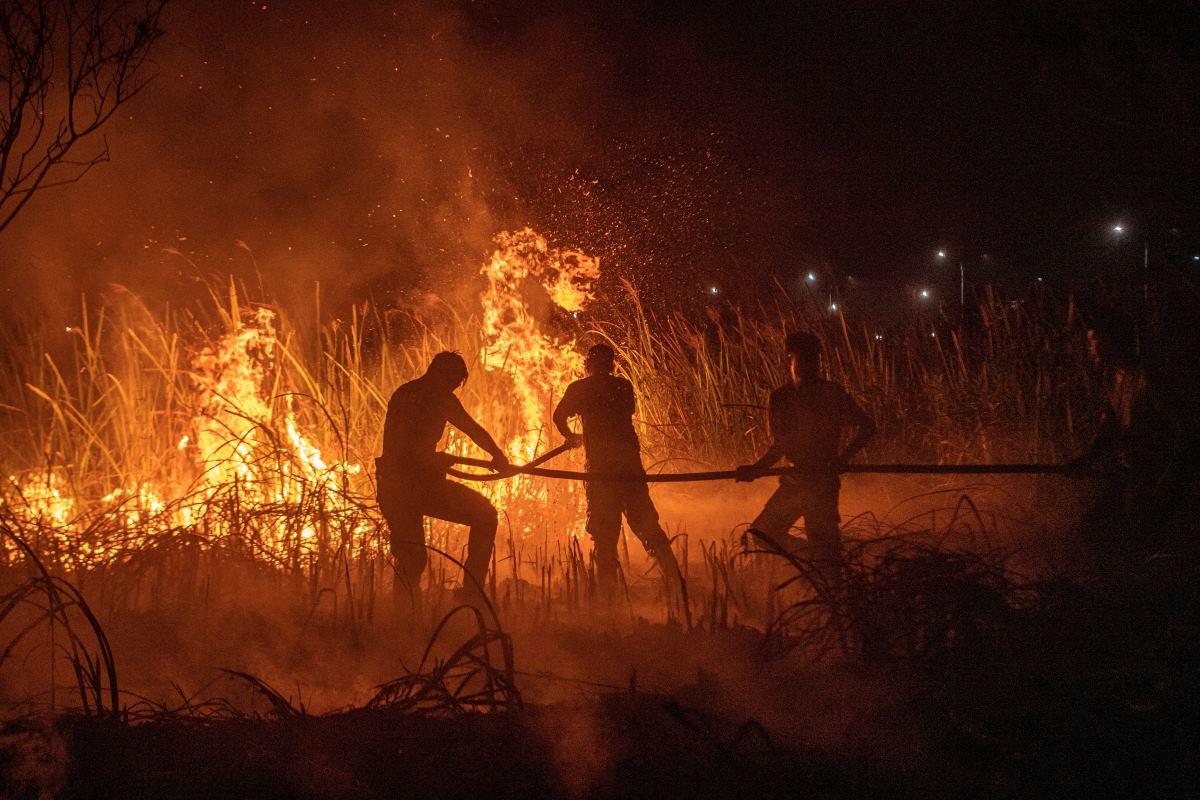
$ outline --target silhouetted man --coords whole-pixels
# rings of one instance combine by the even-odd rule
[[[493,469],[503,470],[509,462],[490,434],[468,414],[454,392],[467,378],[467,368],[461,354],[441,351],[433,358],[425,374],[400,386],[390,398],[385,421],[382,456],[377,461],[378,500],[391,534],[391,551],[395,561],[394,589],[397,599],[415,604],[419,598],[419,579],[427,560],[423,517],[428,516],[470,526],[462,593],[469,597],[482,591],[493,548],[497,525],[497,511],[483,495],[445,476],[453,457],[436,449],[448,422],[492,456]]]
[[[640,455],[640,444],[632,423],[635,406],[633,387],[628,380],[613,375],[615,353],[609,345],[599,344],[590,348],[585,360],[586,376],[569,385],[553,413],[554,423],[569,444],[584,446],[588,472],[641,476],[645,474]],[[598,578],[605,591],[611,594],[616,585],[618,569],[618,544],[623,514],[634,533],[657,563],[669,585],[680,581],[679,568],[644,481],[589,480],[586,484],[587,510],[587,530],[594,541]],[[582,419],[582,434],[573,432],[568,423],[575,415]]]
[[[1172,533],[1167,529],[1183,490],[1180,465],[1183,459],[1184,433],[1178,409],[1165,397],[1163,389],[1150,376],[1138,354],[1136,329],[1132,322],[1118,315],[1101,319],[1087,332],[1089,353],[1095,365],[1105,371],[1106,393],[1098,431],[1088,450],[1071,464],[1076,467],[1100,469],[1111,473],[1082,523],[1082,537],[1097,556],[1138,555],[1160,543]]]
[[[848,462],[874,435],[875,423],[841,387],[820,375],[820,342],[813,334],[797,331],[785,339],[791,380],[771,393],[769,403],[769,426],[773,442],[765,454],[753,464],[738,467],[737,481],[745,482],[757,479],[783,456],[794,466],[812,471],[781,476],[779,486],[751,526],[749,533],[791,553],[799,549],[799,539],[788,534],[794,522],[804,516],[810,555],[828,571],[840,563],[841,547],[839,505],[840,474]],[[841,444],[852,429],[855,433],[843,450]]]

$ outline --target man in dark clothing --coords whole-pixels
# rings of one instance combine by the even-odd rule
[[[813,471],[781,476],[779,486],[751,526],[750,533],[790,553],[799,549],[799,540],[788,533],[799,517],[804,517],[810,555],[828,568],[840,564],[841,542],[839,527],[839,474],[848,462],[874,435],[875,423],[840,386],[820,377],[820,341],[810,333],[799,332],[788,335],[786,343],[791,381],[771,393],[769,404],[769,425],[773,442],[765,454],[755,463],[738,467],[738,482],[754,481],[783,456],[793,465]],[[843,450],[841,445],[850,429],[855,433]]]
[[[1183,426],[1176,403],[1171,403],[1162,388],[1152,379],[1138,355],[1136,328],[1131,321],[1117,315],[1099,320],[1088,332],[1089,354],[1096,366],[1105,371],[1106,394],[1098,431],[1088,450],[1071,464],[1079,469],[1099,469],[1111,473],[1081,524],[1081,536],[1104,567],[1112,557],[1138,557],[1170,538],[1172,517],[1184,491],[1181,466],[1186,448]]]
[[[588,473],[644,475],[639,441],[632,423],[635,406],[633,387],[629,381],[613,375],[615,353],[611,347],[599,343],[589,350],[585,360],[586,377],[569,385],[553,413],[554,423],[568,443],[584,446]],[[633,532],[656,561],[666,580],[677,585],[681,577],[678,565],[644,481],[589,480],[586,484],[587,510],[587,530],[594,540],[598,578],[606,591],[611,592],[616,585],[618,566],[618,544],[623,513]],[[582,417],[582,435],[573,432],[568,423],[573,416]]]
[[[497,511],[482,494],[445,478],[452,458],[436,449],[447,423],[452,424],[493,457],[493,469],[503,470],[509,462],[490,434],[469,415],[453,392],[466,380],[467,368],[461,354],[443,351],[434,356],[425,374],[400,386],[389,399],[384,429],[382,457],[377,462],[378,500],[391,534],[391,552],[395,560],[394,590],[398,600],[414,604],[419,600],[419,579],[427,560],[423,517],[428,516],[470,526],[463,594],[481,593],[491,557],[497,526]]]

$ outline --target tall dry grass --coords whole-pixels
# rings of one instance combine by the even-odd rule
[[[34,316],[9,322],[0,370],[0,475],[6,477],[0,517],[33,548],[47,569],[75,581],[98,609],[187,605],[216,594],[235,595],[244,576],[276,575],[313,613],[329,613],[354,632],[371,625],[390,579],[387,538],[374,505],[371,460],[377,454],[387,397],[398,384],[419,374],[434,353],[447,348],[464,353],[473,367],[462,400],[502,441],[527,433],[508,376],[479,367],[483,342],[474,309],[442,304],[404,310],[361,303],[334,317],[316,296],[307,308],[286,307],[233,283],[211,286],[206,302],[152,308],[122,289],[81,303],[78,325],[67,331],[48,331]],[[638,422],[648,462],[656,471],[728,466],[750,458],[766,445],[763,408],[770,388],[784,381],[781,341],[789,330],[809,329],[821,337],[829,376],[844,385],[881,424],[868,458],[949,462],[1060,459],[1083,438],[1078,423],[1095,406],[1097,387],[1086,361],[1081,327],[1067,304],[1031,307],[987,295],[968,324],[924,317],[893,324],[831,315],[815,304],[781,296],[776,303],[714,309],[709,313],[650,313],[627,286],[627,295],[590,320],[547,320],[546,328],[585,343],[611,340],[639,394]],[[522,606],[536,619],[575,614],[595,593],[595,575],[578,537],[583,535],[582,490],[578,484],[521,479],[489,485],[503,518],[488,592],[502,610]],[[253,416],[241,396],[212,397],[212,354],[255,321],[261,308],[274,312],[274,336],[245,355],[257,365],[260,401],[270,410],[228,437],[252,445],[251,471],[213,486],[182,439],[216,414],[227,424]],[[729,547],[676,539],[691,580],[702,624],[719,627],[733,617],[769,624],[780,602],[739,577]],[[328,462],[363,467],[308,473],[284,426],[288,415]],[[466,536],[456,527],[432,523],[430,545],[461,558]],[[434,596],[456,581],[457,571],[435,557],[427,580]],[[643,584],[645,569],[627,547],[622,550],[626,580]],[[24,556],[6,544],[3,558],[19,572]],[[547,427],[537,432],[544,451],[558,439]],[[729,531],[691,531],[715,541]],[[688,566],[687,551],[704,557]],[[557,398],[546,397],[544,419]]]
[[[472,310],[446,306],[384,310],[365,302],[337,318],[322,314],[317,296],[309,309],[286,308],[233,285],[212,287],[208,301],[183,308],[151,308],[121,289],[80,305],[79,324],[67,331],[47,331],[33,318],[9,325],[0,375],[5,403],[0,412],[0,471],[8,477],[5,511],[50,552],[50,563],[71,564],[70,550],[93,536],[90,552],[120,553],[124,525],[163,526],[173,507],[195,491],[201,470],[179,443],[213,407],[196,364],[247,323],[254,308],[271,308],[276,315],[272,354],[250,353],[261,369],[260,396],[270,408],[269,419],[254,426],[255,456],[267,481],[278,472],[297,472],[281,423],[288,412],[327,461],[364,466],[360,473],[304,484],[296,502],[313,508],[237,509],[236,486],[216,493],[246,525],[291,516],[322,527],[321,507],[349,508],[341,527],[349,529],[373,517],[371,459],[377,454],[387,398],[394,387],[419,373],[435,351],[462,351],[475,368],[462,393],[464,402],[502,441],[526,433],[507,376],[477,367],[483,344]],[[637,386],[642,441],[654,469],[733,465],[765,447],[765,397],[785,379],[781,340],[789,330],[810,329],[822,339],[828,376],[846,387],[879,423],[880,434],[867,453],[873,459],[942,462],[1059,460],[1080,444],[1098,388],[1086,359],[1081,328],[1068,305],[1029,308],[987,295],[968,324],[917,318],[899,325],[832,315],[812,304],[783,298],[770,305],[726,307],[706,314],[651,314],[629,288],[627,302],[610,304],[604,316],[570,332],[585,341],[602,338],[617,345],[623,369]],[[563,533],[579,533],[577,486],[538,485],[527,479],[511,495],[499,497],[520,542],[549,544]],[[71,520],[36,516],[24,491],[48,487],[51,474],[62,495],[71,499]],[[137,509],[138,497],[100,503],[115,490],[155,487],[165,508]],[[378,536],[352,543],[358,555],[383,555]],[[246,414],[239,397],[220,397],[222,413]],[[301,568],[313,558],[279,554],[277,567]],[[538,432],[545,450],[558,438],[548,427]],[[191,530],[170,532],[207,538],[200,520]],[[546,397],[545,420],[556,398]]]

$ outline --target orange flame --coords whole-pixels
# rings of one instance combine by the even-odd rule
[[[525,428],[509,444],[510,457],[526,460],[531,458],[549,417],[549,405],[582,370],[582,357],[577,353],[573,336],[559,342],[544,332],[539,315],[532,310],[539,305],[547,312],[540,316],[547,319],[555,308],[567,313],[581,312],[594,298],[594,285],[600,274],[599,260],[576,250],[550,248],[545,238],[527,228],[514,233],[503,232],[494,237],[495,248],[481,271],[489,284],[482,296],[484,347],[481,356],[485,369],[503,371],[510,376]]]

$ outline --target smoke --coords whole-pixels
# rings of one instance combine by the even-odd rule
[[[274,5],[177,3],[163,22],[169,33],[155,54],[158,76],[144,95],[129,105],[108,131],[113,160],[76,185],[42,193],[6,237],[3,267],[8,276],[31,275],[42,298],[59,300],[116,281],[152,295],[177,293],[202,275],[233,273],[276,292],[309,291],[317,280],[342,299],[359,299],[372,290],[445,289],[465,261],[477,265],[491,235],[503,224],[493,211],[496,197],[512,197],[496,156],[537,130],[573,137],[568,96],[551,106],[536,103],[525,82],[561,57],[552,40],[523,66],[505,65],[504,46],[471,41],[472,18],[449,4],[411,4],[353,13],[331,4]],[[560,71],[554,80],[567,95],[570,78]]]
[[[205,3],[173,3],[163,23],[168,32],[154,54],[157,79],[113,120],[107,132],[112,159],[77,184],[41,192],[0,241],[0,266],[10,300],[65,307],[69,319],[79,295],[117,282],[153,299],[179,299],[199,290],[200,278],[233,274],[280,297],[311,294],[320,281],[323,300],[335,304],[370,297],[400,303],[411,293],[475,294],[474,275],[496,231],[531,224],[564,246],[578,246],[617,265],[608,280],[635,274],[647,281],[729,263],[713,246],[715,209],[740,203],[741,191],[724,190],[736,171],[722,154],[721,132],[711,127],[679,126],[677,110],[655,108],[664,90],[681,80],[700,87],[705,81],[694,46],[667,31],[659,64],[638,75],[649,52],[623,53],[618,40],[588,15],[523,14],[504,4],[408,3],[348,12],[337,4]]]

